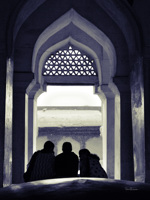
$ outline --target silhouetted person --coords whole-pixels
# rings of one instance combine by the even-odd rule
[[[24,178],[25,182],[30,181],[32,181],[46,179],[54,178],[55,176],[55,158],[53,148],[54,150],[54,145],[51,141],[47,141],[46,143],[45,141],[44,147],[43,149],[38,151],[34,153],[28,165],[28,168],[26,173],[24,173]]]
[[[90,172],[89,157],[90,153],[87,149],[83,149],[79,151],[80,163],[80,176],[83,177],[90,177]]]
[[[78,173],[78,156],[73,152],[72,151],[72,146],[70,142],[65,142],[64,144],[63,142],[62,151],[64,152],[56,156],[55,164],[56,168],[55,167],[56,171],[56,176],[57,178],[70,177],[77,177]]]
[[[83,149],[79,151],[80,161],[80,176],[83,177],[93,177],[108,178],[107,173],[105,171],[102,167],[99,161],[100,159],[97,155],[93,154],[92,155],[88,149]]]

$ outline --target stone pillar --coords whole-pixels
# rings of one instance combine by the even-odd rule
[[[128,77],[115,77],[114,79],[114,83],[115,83],[120,93],[120,137],[120,157],[121,179],[124,180],[134,180],[134,174],[133,155],[133,140],[132,131],[131,104],[131,96],[130,85],[130,81]]]
[[[37,120],[37,99],[40,94],[44,92],[42,91],[46,91],[46,85],[41,85],[35,82],[37,81],[33,80],[30,84],[26,90],[26,110],[26,117],[27,115],[26,121],[27,125],[26,126],[26,147],[25,149],[26,153],[26,157],[25,168],[29,161],[30,161],[31,157],[36,150],[36,141],[38,133]]]
[[[3,163],[4,159],[4,140],[5,124],[5,97],[6,81],[6,59],[5,59],[6,57],[5,50],[0,52],[0,187],[3,187],[3,169],[4,161]]]
[[[113,178],[118,179],[120,180],[121,178],[121,164],[120,159],[121,161],[120,155],[121,157],[120,152],[121,148],[120,147],[120,95],[118,91],[118,89],[115,94],[115,134],[114,138],[115,152],[115,162],[114,160],[115,164],[114,169],[115,170],[114,174],[115,172],[115,177]]]
[[[7,68],[6,85],[6,96],[5,113],[5,127],[4,150],[4,163],[3,182],[3,186],[7,186],[11,184],[12,182],[12,112],[13,88],[13,63],[12,59],[8,59],[7,62]]]
[[[143,72],[142,68],[143,66],[143,62],[142,58],[138,58],[137,61],[132,69],[131,78],[131,84],[132,112],[132,119],[133,135],[133,139],[134,159],[134,167],[135,181],[140,182],[145,182],[145,133],[144,124],[145,126],[144,119],[144,93],[143,76]]]
[[[102,85],[99,91],[100,96],[102,101],[102,116],[103,124],[102,131],[103,149],[103,166],[106,170],[109,178],[114,178],[114,136],[115,114],[114,116],[115,110],[115,96],[114,94],[108,86],[109,85]]]
[[[36,117],[36,100],[34,98],[30,98],[29,96],[28,101],[28,161],[30,160],[33,154],[34,151],[35,153],[36,147],[36,130],[37,132],[36,125],[34,120]]]
[[[29,84],[33,78],[33,74],[31,73],[14,73],[14,85],[13,104],[13,131],[12,150],[12,183],[19,183],[23,182],[24,165],[25,159],[25,99],[26,89]]]

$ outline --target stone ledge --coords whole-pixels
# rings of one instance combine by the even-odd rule
[[[72,135],[70,136],[76,135],[80,135],[85,136],[83,135],[90,136],[99,136],[100,134],[100,126],[93,126],[95,127],[89,126],[85,126],[87,127],[46,127],[40,128],[39,126],[39,132],[38,130],[39,136],[52,135],[63,135],[67,136]]]
[[[140,199],[144,200],[149,199],[150,189],[150,184],[139,183],[130,181],[123,181],[110,179],[92,178],[82,178],[71,178],[53,179],[38,181],[26,183],[18,184],[14,184],[8,187],[2,188],[0,190],[0,199],[6,200],[17,200],[21,199],[26,200],[32,200],[36,199],[49,200],[49,199],[56,200],[87,200],[92,199],[96,200],[105,199],[112,199],[114,198],[118,200],[129,199],[134,199],[138,200]]]

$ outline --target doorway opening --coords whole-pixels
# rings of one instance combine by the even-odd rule
[[[91,153],[97,154],[100,158],[101,165],[103,164],[102,139],[100,132],[100,128],[102,125],[102,116],[101,109],[102,103],[100,97],[96,94],[94,94],[95,86],[68,86],[47,86],[47,91],[43,93],[38,97],[37,102],[37,119],[38,133],[36,141],[36,151],[42,148],[45,141],[50,140],[55,144],[55,156],[62,152],[62,144],[67,141],[71,142],[74,152],[78,155],[79,150],[83,148],[89,149]]]

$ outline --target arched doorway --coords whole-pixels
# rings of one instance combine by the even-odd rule
[[[33,4],[32,1],[27,1],[19,12],[18,17],[12,17],[12,24],[13,32],[10,26],[9,34],[12,38],[12,45],[8,45],[10,54],[14,61],[14,80],[13,93],[14,97],[13,102],[13,132],[13,137],[12,148],[13,146],[12,167],[13,183],[17,183],[22,181],[22,174],[24,170],[24,145],[25,125],[27,133],[31,132],[25,136],[30,136],[32,142],[32,132],[36,130],[33,124],[33,103],[41,92],[45,90],[46,86],[41,76],[42,72],[41,69],[44,64],[44,60],[46,56],[66,45],[70,40],[72,44],[81,49],[95,58],[99,77],[98,85],[95,86],[95,90],[101,97],[104,101],[105,108],[110,106],[115,95],[115,111],[115,115],[121,115],[117,118],[121,124],[119,129],[119,124],[115,122],[115,136],[118,129],[118,135],[115,140],[118,139],[117,145],[115,152],[118,152],[118,163],[114,165],[120,167],[118,178],[121,173],[121,179],[129,180],[133,180],[133,165],[132,142],[136,150],[136,158],[138,165],[136,171],[141,172],[140,168],[142,168],[142,176],[145,172],[145,166],[139,164],[144,162],[144,149],[139,148],[142,144],[144,148],[144,141],[141,141],[141,137],[145,138],[144,131],[140,132],[140,128],[137,131],[131,121],[131,92],[133,96],[133,104],[136,100],[134,93],[137,87],[135,79],[132,79],[132,91],[130,89],[130,73],[133,68],[142,67],[142,62],[135,63],[140,51],[139,39],[139,31],[135,20],[124,2],[115,1],[111,2],[103,1],[90,1],[90,12],[89,5],[84,0],[79,4],[74,1],[68,0],[69,5],[62,5],[62,9],[55,12],[57,5],[51,5],[51,1],[45,1],[41,0]],[[27,100],[30,106],[25,106],[30,113],[29,118],[31,120],[31,124],[28,132],[29,125],[25,124],[24,115],[24,109],[25,105],[24,96],[27,91]],[[103,120],[108,123],[101,129],[108,133],[108,129],[107,125],[109,124],[108,120]],[[77,13],[72,9],[64,17],[62,15],[72,8],[76,9]],[[134,119],[137,119],[134,110],[132,107],[132,114]],[[132,127],[135,137],[136,141],[132,141]],[[103,109],[107,118],[109,109]],[[41,18],[42,14],[43,23],[37,23]],[[33,59],[32,70],[31,69],[31,57]],[[106,155],[110,155],[105,148]],[[61,15],[61,20],[54,21],[60,17]],[[128,29],[123,25],[127,23]],[[142,123],[138,127],[143,127]],[[9,156],[5,159],[9,161]],[[7,171],[8,166],[4,167]],[[115,84],[119,91],[115,88]],[[91,13],[91,10],[96,11]],[[44,15],[46,10],[47,15]],[[138,77],[135,73],[138,82]],[[106,138],[106,145],[108,138]],[[31,141],[31,148],[33,147]],[[101,29],[105,34],[100,31]],[[118,107],[118,113],[116,109]],[[55,21],[56,23],[51,24]],[[31,80],[32,82],[29,87]]]
[[[110,178],[120,178],[120,127],[120,115],[119,117],[120,109],[120,101],[115,99],[119,99],[119,93],[112,80],[115,73],[116,57],[114,48],[111,42],[106,35],[89,22],[83,18],[77,13],[72,9],[68,12],[55,22],[43,32],[37,41],[34,49],[33,56],[32,68],[35,75],[35,78],[29,86],[27,90],[28,97],[31,101],[31,108],[27,109],[32,112],[34,106],[33,101],[38,97],[39,93],[45,88],[47,84],[80,85],[94,85],[95,91],[103,100],[103,125],[102,130],[104,138],[104,143],[103,156],[105,159],[104,167],[108,173]],[[46,61],[49,55],[53,59],[52,57],[55,56],[55,60],[59,52],[63,52],[65,47],[66,48],[71,51],[75,49],[79,52],[84,52],[91,57],[94,62],[96,72],[94,72],[93,68],[87,71],[91,74],[85,76],[81,73],[88,73],[85,71],[80,69],[80,76],[78,69],[77,76],[72,76],[67,68],[62,77],[59,73],[60,72],[58,63],[57,67],[50,69],[51,65],[50,60]],[[34,120],[32,114],[31,116],[32,120],[29,120],[31,124],[29,130],[30,133],[37,132],[36,125],[34,128],[33,122]],[[43,73],[43,67],[46,63],[46,69]],[[115,140],[114,138],[118,138],[118,142],[114,144]],[[76,37],[76,32],[78,31],[79,38]],[[71,73],[75,73],[72,67]],[[31,147],[33,146],[32,142],[30,139]],[[64,36],[69,33],[69,36],[66,37]],[[80,62],[80,68],[81,66],[81,60]],[[114,177],[114,171],[116,172]],[[46,76],[47,74],[51,76]],[[58,25],[61,23],[61,26]],[[115,114],[117,111],[117,115]],[[117,136],[115,137],[115,133]]]

